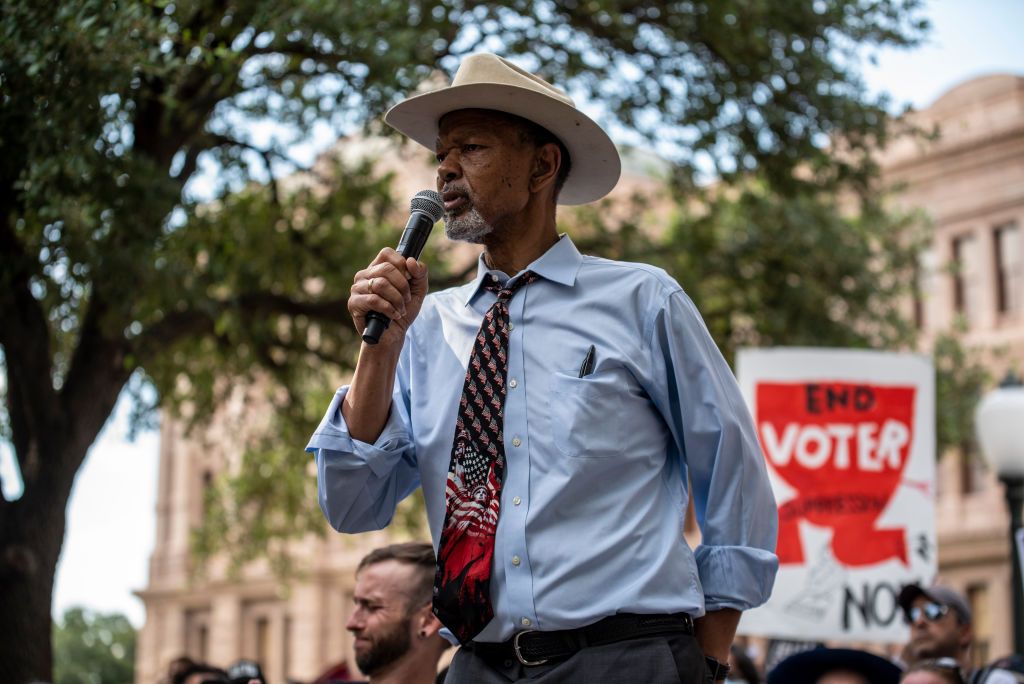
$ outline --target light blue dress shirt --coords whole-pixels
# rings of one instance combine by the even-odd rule
[[[511,327],[504,429],[507,469],[496,536],[491,591],[495,617],[476,640],[501,641],[524,629],[557,630],[582,626],[617,612],[702,614],[720,608],[750,609],[768,600],[776,572],[776,508],[753,424],[733,376],[689,298],[672,278],[656,267],[582,256],[568,237],[564,236],[528,268],[541,277],[516,293],[509,304]],[[484,277],[507,281],[507,274],[488,270],[482,258],[474,282],[428,296],[407,335],[400,359],[389,420],[374,445],[351,439],[340,408],[348,387],[340,388],[306,449],[316,454],[320,506],[334,528],[349,533],[385,528],[398,502],[421,485],[435,549],[443,526],[445,488],[458,405],[473,341],[494,294],[481,287]],[[703,544],[691,551],[683,537],[689,475]],[[597,349],[593,373],[577,377],[590,344]]]

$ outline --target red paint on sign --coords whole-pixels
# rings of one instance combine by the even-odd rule
[[[832,549],[838,562],[853,567],[871,565],[895,558],[908,564],[905,528],[879,529],[875,524],[897,489],[908,460],[913,437],[915,388],[828,382],[814,383],[759,383],[756,388],[756,413],[759,436],[768,464],[797,494],[779,509],[779,535],[777,553],[782,564],[804,563],[804,552],[798,523],[802,520],[833,530]]]

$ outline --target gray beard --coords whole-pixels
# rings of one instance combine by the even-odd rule
[[[449,239],[478,244],[482,242],[483,238],[494,231],[494,227],[485,220],[473,206],[470,209],[458,215],[450,214],[445,214],[445,234]]]

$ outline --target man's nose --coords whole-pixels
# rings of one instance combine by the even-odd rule
[[[350,631],[357,631],[362,629],[364,625],[360,609],[355,609],[349,616],[346,622],[346,629]]]
[[[461,167],[456,157],[456,153],[453,152],[446,155],[443,161],[439,165],[437,171],[438,178],[444,183],[457,179],[461,174]]]

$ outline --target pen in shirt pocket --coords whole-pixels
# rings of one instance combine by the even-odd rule
[[[582,378],[592,373],[594,368],[596,350],[594,345],[591,345],[586,355],[580,368],[578,377]]]

